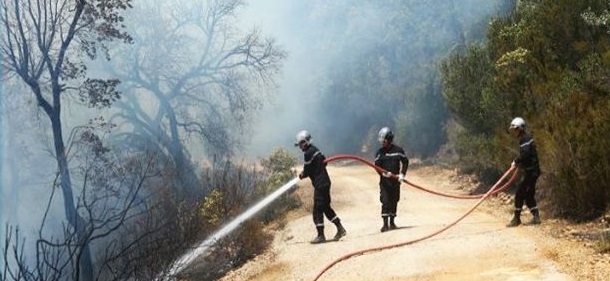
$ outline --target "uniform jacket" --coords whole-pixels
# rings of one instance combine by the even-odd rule
[[[328,174],[326,169],[325,156],[321,153],[317,147],[313,145],[309,145],[304,152],[304,162],[303,177],[309,177],[314,187],[318,188],[326,186],[330,186],[331,182]]]
[[[408,168],[409,162],[404,150],[399,146],[392,144],[387,148],[383,147],[379,148],[376,154],[374,164],[394,174],[406,174]],[[380,183],[396,183],[397,181],[389,178],[381,177]],[[400,165],[402,162],[402,168]]]
[[[533,138],[529,134],[525,133],[519,138],[519,144],[520,148],[518,157],[514,159],[515,164],[526,173],[540,174],[539,162],[535,143]]]

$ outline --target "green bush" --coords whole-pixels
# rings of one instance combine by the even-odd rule
[[[544,153],[545,172],[548,183],[547,187],[555,213],[577,219],[590,219],[599,216],[608,208],[610,201],[610,189],[608,188],[610,180],[610,169],[607,165],[610,160],[608,149],[610,141],[607,137],[610,133],[610,99],[607,92],[606,96],[591,95],[591,89],[587,89],[586,80],[581,74],[570,72],[563,77],[557,90],[554,95],[559,96],[549,103],[549,109],[546,113],[545,130],[541,130],[542,137],[539,142]]]
[[[261,167],[249,170],[244,167],[226,163],[208,171],[204,178],[208,178],[208,182],[213,183],[212,190],[199,205],[196,215],[205,226],[205,234],[208,235],[230,221],[234,218],[281,186],[293,179],[296,175],[293,169],[297,162],[296,158],[283,149],[275,149],[270,156],[260,161]],[[263,251],[272,242],[272,237],[265,229],[266,224],[281,218],[284,213],[299,206],[299,202],[292,194],[288,193],[281,196],[255,216],[246,221],[226,237],[217,242],[201,260],[180,277],[189,280],[215,280],[230,270],[240,265]]]
[[[204,199],[203,203],[199,209],[199,215],[203,222],[212,228],[218,228],[225,218],[224,213],[225,206],[223,206],[223,194],[220,190],[216,189],[208,194]]]
[[[485,44],[471,45],[465,53],[454,53],[441,64],[445,98],[454,118],[464,129],[453,141],[463,169],[481,175],[503,171],[510,159],[518,153],[515,139],[506,133],[506,126],[514,116],[520,116],[525,118],[537,144],[543,174],[538,185],[547,205],[554,214],[577,220],[588,220],[600,215],[610,207],[610,169],[606,165],[610,160],[609,146],[610,121],[610,38],[607,25],[601,24],[594,15],[606,15],[610,7],[610,2],[601,0],[544,0],[540,1],[521,1],[518,9],[509,15],[492,20]]]
[[[261,159],[262,172],[266,179],[257,187],[256,192],[260,197],[266,196],[291,180],[297,175],[293,169],[297,163],[296,157],[291,154],[286,150],[282,148],[275,148],[267,158]],[[282,195],[274,202],[268,206],[260,216],[263,221],[267,223],[271,221],[279,218],[288,211],[300,207],[300,202],[293,193],[294,189],[290,189],[287,193]]]

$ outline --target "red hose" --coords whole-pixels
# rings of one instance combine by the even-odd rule
[[[413,183],[405,179],[402,181],[418,189],[437,195],[450,198],[463,199],[478,199],[482,198],[485,194],[473,195],[455,195],[451,194],[443,193],[425,188]],[[492,196],[502,192],[507,189],[511,185],[506,185],[494,191],[489,195]]]
[[[462,220],[472,212],[486,199],[490,196],[507,188],[516,181],[518,174],[519,174],[515,167],[510,167],[492,187],[489,191],[479,198],[479,200],[469,210],[456,220],[444,227],[436,231],[422,237],[400,243],[360,250],[346,254],[334,260],[319,272],[313,280],[316,281],[327,271],[332,267],[340,262],[348,259],[354,257],[368,253],[385,250],[412,244],[435,236],[455,225]],[[360,157],[353,155],[337,155],[332,157],[327,158],[326,162],[330,162],[342,159],[351,159],[359,161],[373,168],[379,172],[385,172],[385,170]],[[508,181],[502,187],[498,188],[498,187],[506,178],[511,172],[515,172]],[[415,187],[425,190],[425,189],[416,186],[404,180],[407,183]],[[432,193],[436,194],[438,193],[434,192]]]
[[[402,181],[411,186],[426,192],[437,195],[450,198],[463,199],[479,199],[483,197],[483,194],[477,195],[457,195],[444,193],[432,190],[411,182],[406,179]],[[382,168],[377,166],[365,159],[361,157],[355,155],[345,154],[340,154],[327,158],[325,162],[331,162],[343,159],[349,159],[356,160],[365,164],[373,168],[378,172],[383,173],[388,171]],[[494,191],[489,195],[495,195],[502,192],[507,189],[511,185],[506,185]]]

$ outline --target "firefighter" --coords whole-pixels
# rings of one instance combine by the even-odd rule
[[[326,241],[324,233],[324,214],[336,227],[337,231],[333,239],[337,241],[342,237],[346,235],[346,231],[342,225],[340,219],[331,207],[331,198],[330,194],[331,182],[326,168],[325,157],[316,146],[311,143],[311,136],[307,131],[303,130],[296,135],[296,141],[295,146],[297,146],[304,152],[304,166],[303,170],[299,175],[299,179],[303,179],[309,177],[314,188],[314,203],[312,215],[317,232],[317,236],[310,243],[315,244],[322,243]]]
[[[379,184],[380,188],[381,214],[383,222],[381,232],[396,229],[395,218],[397,214],[397,205],[400,198],[400,184],[405,177],[408,168],[409,162],[404,150],[400,146],[393,144],[394,134],[388,127],[384,127],[379,131],[378,138],[381,146],[376,153],[374,162],[376,166],[380,167],[388,172],[383,173],[379,173],[380,177]]]
[[[517,166],[524,175],[518,185],[515,195],[514,204],[514,216],[506,227],[514,227],[521,224],[520,216],[524,202],[534,217],[528,224],[540,224],[539,210],[535,198],[535,187],[541,172],[539,166],[538,156],[534,140],[525,130],[526,124],[523,118],[517,117],[511,121],[509,129],[514,136],[518,139],[519,145],[519,155],[513,161],[511,166]]]

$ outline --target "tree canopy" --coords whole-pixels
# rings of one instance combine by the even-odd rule
[[[464,165],[480,173],[504,170],[515,152],[514,140],[505,133],[508,123],[513,117],[520,116],[525,118],[538,143],[543,172],[543,185],[556,213],[579,219],[593,218],[606,210],[610,201],[610,192],[606,184],[610,175],[610,170],[599,164],[607,162],[608,133],[610,81],[610,39],[607,19],[610,8],[608,1],[543,0],[539,1],[520,1],[514,12],[507,16],[497,17],[492,21],[484,44],[470,45],[466,51],[453,53],[442,65],[444,92],[449,109],[464,129],[456,140],[456,147],[460,151]]]

